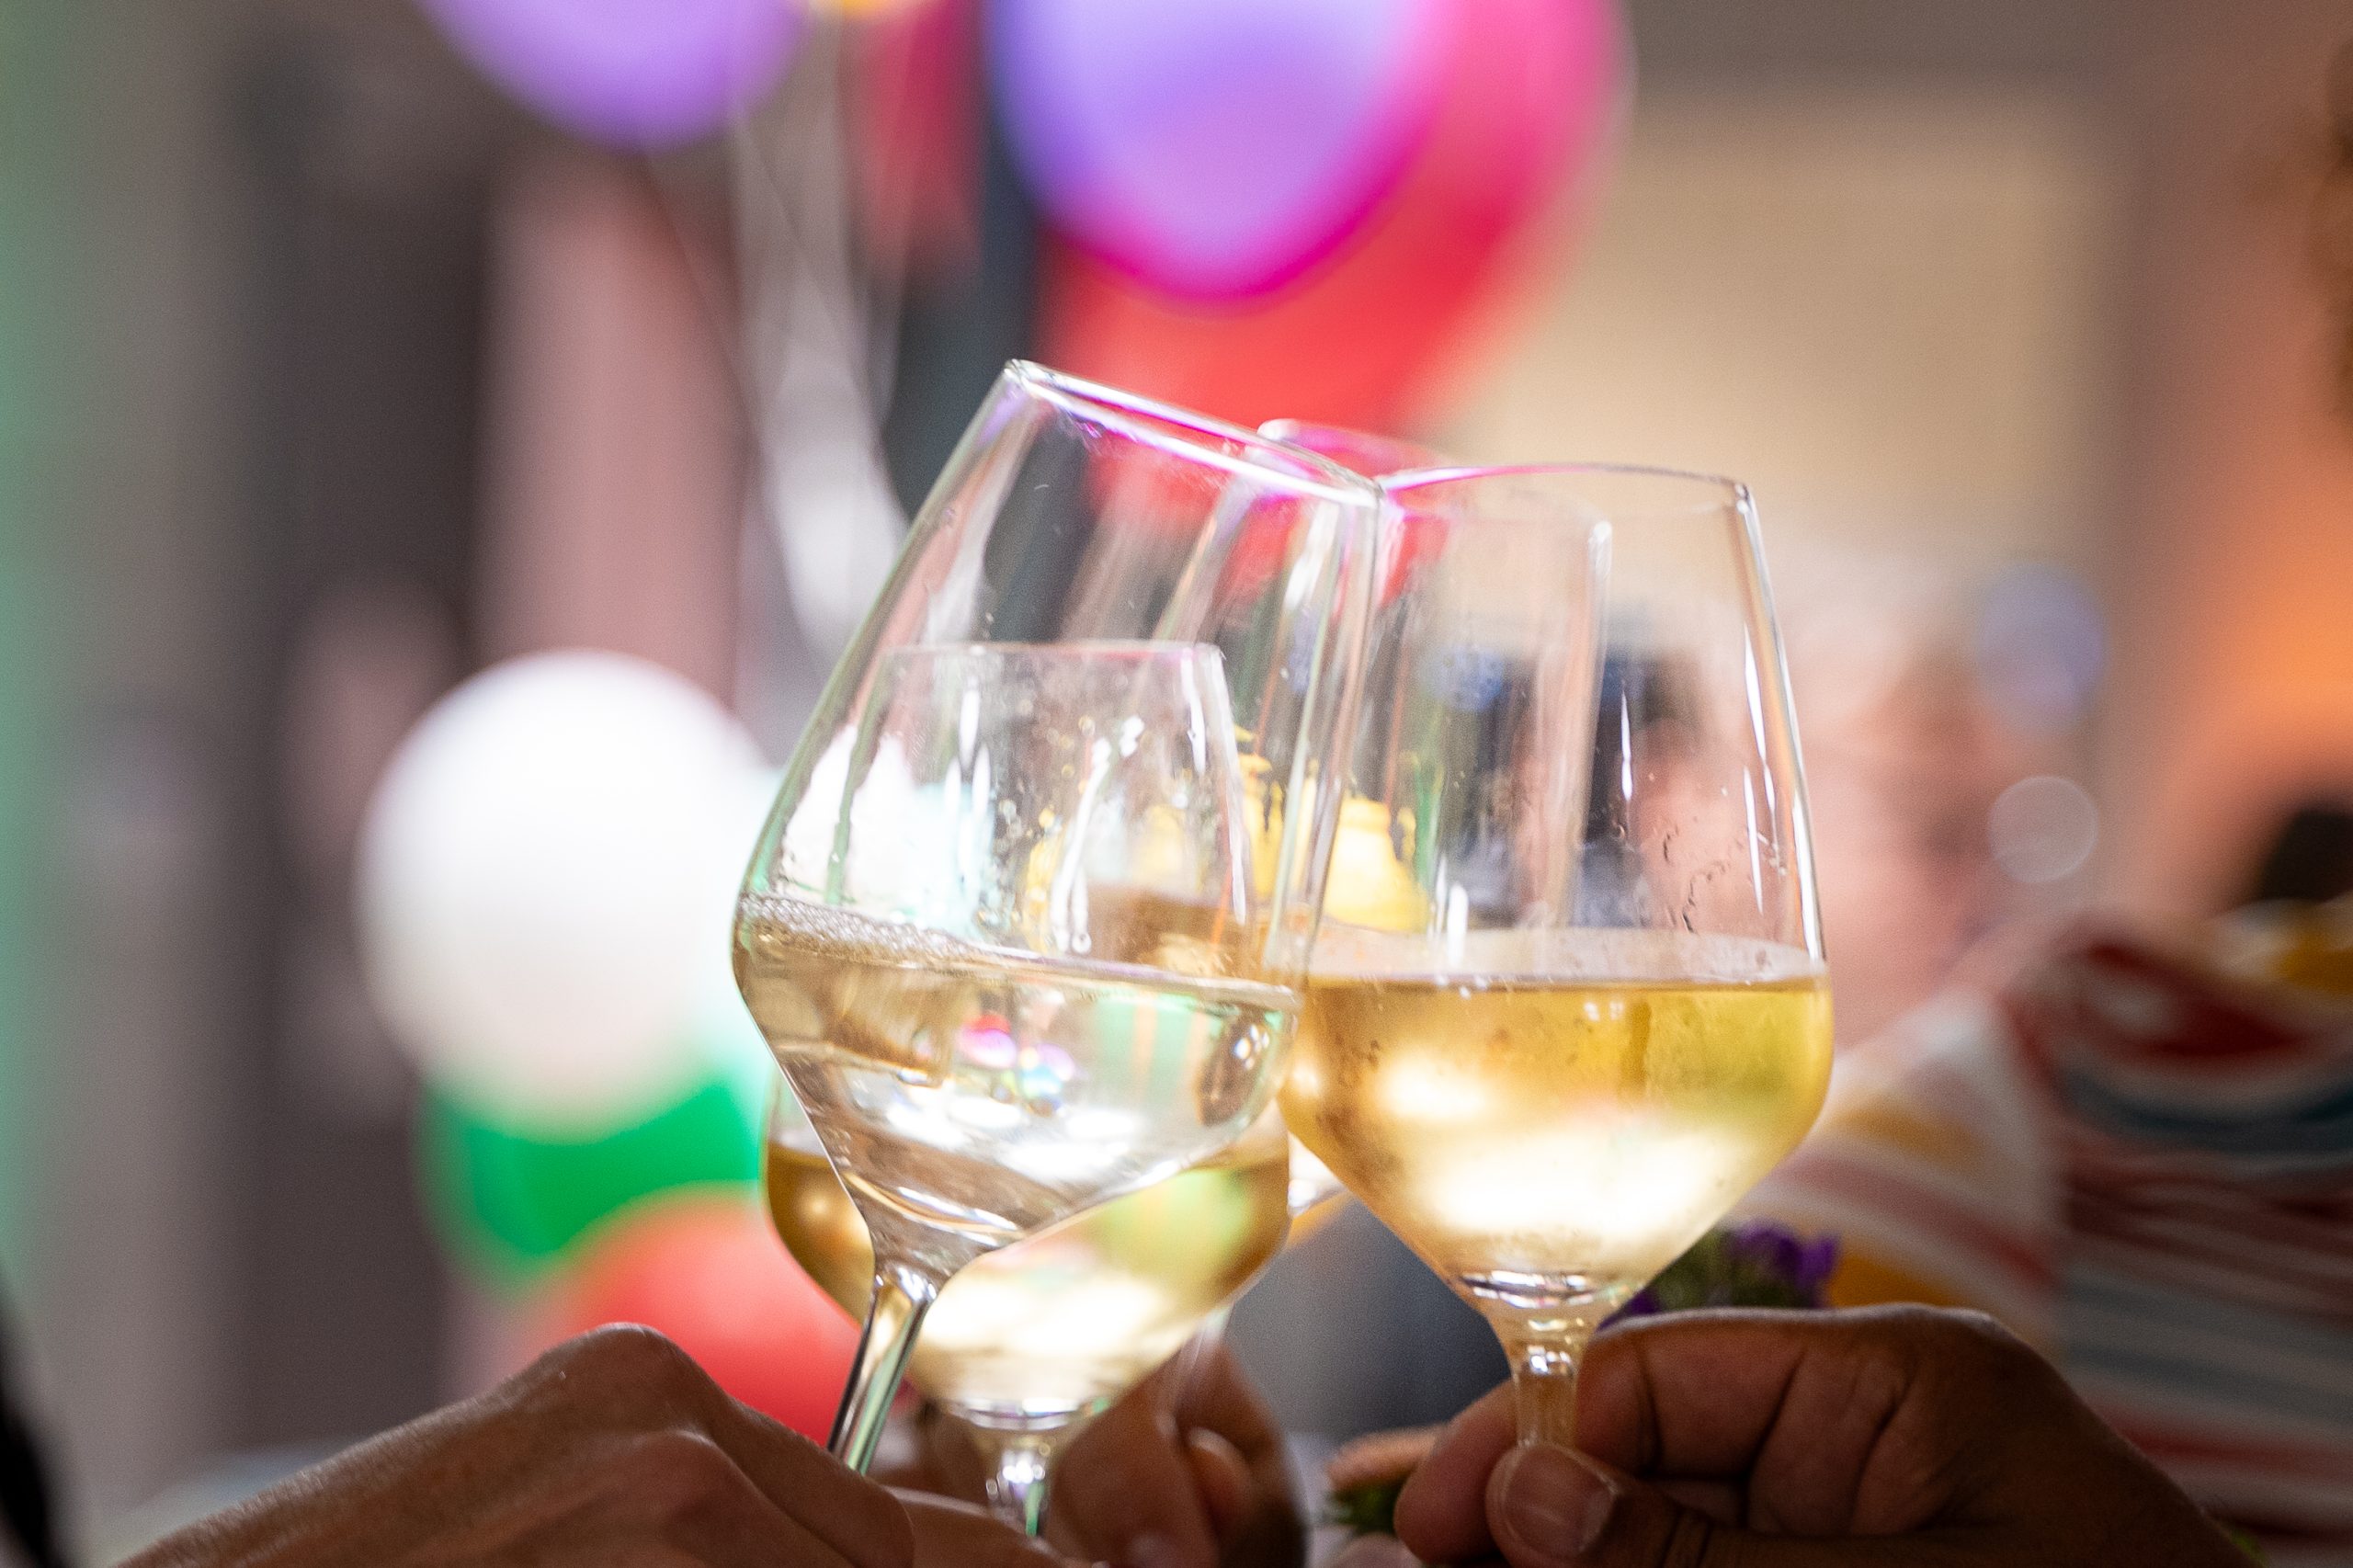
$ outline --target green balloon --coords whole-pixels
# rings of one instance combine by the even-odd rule
[[[428,1087],[418,1123],[419,1171],[426,1202],[447,1244],[494,1278],[515,1279],[535,1272],[554,1260],[597,1221],[639,1198],[679,1186],[756,1182],[759,1169],[760,1129],[737,1093],[725,1081],[710,1080],[649,1119],[607,1135],[580,1141],[552,1141],[514,1132],[483,1119],[443,1093]]]

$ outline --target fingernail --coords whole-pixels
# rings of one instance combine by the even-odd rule
[[[1548,1445],[1523,1446],[1506,1458],[1500,1478],[1500,1524],[1524,1545],[1550,1561],[1572,1562],[1587,1551],[1601,1536],[1619,1495],[1614,1483],[1578,1454]]]
[[[1383,1536],[1360,1537],[1344,1549],[1330,1563],[1328,1568],[1419,1568],[1418,1561],[1394,1538]]]

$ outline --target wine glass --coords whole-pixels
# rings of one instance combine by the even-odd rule
[[[1092,1419],[1172,1357],[1250,1283],[1283,1245],[1290,1224],[1288,1138],[1270,1110],[1238,1142],[1204,1162],[979,1258],[947,1281],[926,1319],[907,1367],[911,1382],[967,1429],[984,1463],[983,1482],[992,1509],[1008,1523],[1035,1535],[1044,1516],[1050,1470],[1059,1451]],[[869,1311],[874,1274],[870,1233],[789,1089],[779,1081],[771,1098],[764,1170],[770,1220],[793,1256],[819,1286],[855,1317]]]
[[[838,665],[788,770],[745,881],[736,934],[738,980],[875,1244],[874,1307],[832,1439],[835,1453],[864,1468],[925,1309],[954,1270],[986,1252],[1208,1157],[1243,1136],[1270,1087],[1314,930],[1337,801],[1318,772],[1351,715],[1380,502],[1362,478],[1251,433],[1017,363],[999,379],[935,488],[878,603]]]
[[[1388,892],[1374,908],[1326,908],[1281,1108],[1290,1128],[1360,1199],[1490,1321],[1512,1362],[1521,1439],[1571,1442],[1576,1363],[1598,1323],[1702,1233],[1805,1134],[1827,1086],[1831,1026],[1798,746],[1749,494],[1731,482],[1636,468],[1564,467],[1406,471],[1385,478],[1384,568],[1342,811],[1360,810],[1359,849]]]

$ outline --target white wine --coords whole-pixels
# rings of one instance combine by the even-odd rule
[[[1255,1132],[1242,1145],[1211,1161],[1084,1212],[1038,1235],[978,1258],[949,1279],[925,1320],[908,1370],[917,1387],[961,1415],[1000,1426],[1051,1423],[1093,1413],[1116,1399],[1174,1354],[1216,1310],[1244,1288],[1283,1244],[1288,1223],[1286,1141]],[[771,1139],[764,1174],[771,1220],[790,1252],[821,1288],[855,1317],[864,1317],[871,1296],[872,1256],[864,1222],[821,1153]]]
[[[1441,938],[1381,937],[1344,929],[1320,943],[1281,1108],[1291,1129],[1370,1210],[1459,1290],[1473,1297],[1610,1295],[1638,1288],[1700,1235],[1803,1137],[1822,1105],[1831,1061],[1831,1003],[1817,965],[1800,950],[1757,942],[1635,931],[1498,931],[1466,934],[1434,962]]]
[[[1107,919],[1097,924],[1113,936],[1133,926],[1133,940],[1099,941],[1088,959],[1051,958],[971,944],[833,907],[767,896],[747,899],[739,914],[735,959],[739,986],[801,1104],[874,1226],[904,1220],[909,1238],[946,1232],[962,1238],[963,1256],[1020,1238],[1090,1205],[1197,1163],[1236,1142],[1267,1105],[1296,1015],[1296,992],[1222,971],[1231,949]]]

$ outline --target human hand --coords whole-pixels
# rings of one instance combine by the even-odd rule
[[[1045,1543],[1029,1538],[1003,1524],[981,1506],[924,1492],[897,1491],[914,1531],[915,1568],[1075,1568]]]
[[[1295,1568],[1305,1560],[1305,1533],[1280,1428],[1222,1341],[1197,1341],[1075,1437],[1055,1471],[1049,1503],[1048,1538],[1071,1554],[1130,1568]]]
[[[1466,1563],[1500,1554],[1519,1568],[1897,1568],[2131,1563],[2146,1568],[2245,1568],[2246,1558],[2171,1482],[2096,1417],[2049,1365],[1986,1318],[1917,1307],[1831,1313],[1704,1312],[1631,1324],[1596,1339],[1577,1399],[1580,1454],[1548,1447],[1517,1448],[1507,1388],[1472,1406],[1436,1437],[1396,1502],[1397,1540],[1355,1544],[1335,1568],[1384,1568],[1414,1560]]]
[[[123,1568],[291,1568],[326,1562],[365,1562],[384,1568],[485,1568],[521,1563],[710,1565],[718,1568],[910,1568],[920,1562],[1023,1562],[1019,1556],[983,1557],[977,1548],[1013,1532],[928,1519],[918,1528],[900,1501],[793,1433],[728,1398],[676,1346],[643,1328],[607,1328],[563,1344],[491,1392],[410,1423],[305,1471],[239,1506],[165,1538]],[[962,1554],[935,1555],[944,1539]]]

